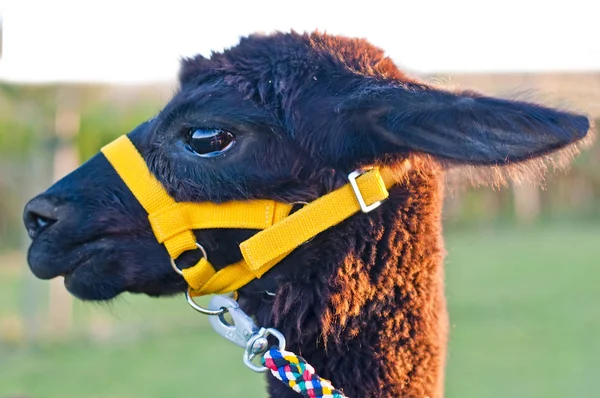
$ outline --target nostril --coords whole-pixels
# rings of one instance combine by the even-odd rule
[[[35,216],[35,221],[39,230],[46,227],[55,222],[56,220],[48,218],[44,216],[38,214],[36,215]]]
[[[34,239],[42,233],[46,229],[56,222],[58,220],[52,216],[55,212],[55,208],[45,201],[37,199],[35,199],[26,206],[24,213],[24,223],[30,238]]]
[[[56,220],[47,217],[30,211],[25,214],[25,223],[29,237],[32,239],[36,238],[41,232],[53,224]]]

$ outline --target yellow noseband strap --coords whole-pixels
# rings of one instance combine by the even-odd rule
[[[367,205],[384,200],[388,197],[387,189],[395,183],[394,173],[387,168],[369,170],[355,179],[357,190],[348,184],[310,203],[291,215],[292,204],[277,202],[270,200],[232,201],[220,204],[208,202],[196,203],[176,202],[149,170],[144,160],[127,136],[122,136],[101,149],[103,153],[121,178],[146,211],[153,231],[159,243],[163,243],[170,256],[175,259],[184,252],[197,249],[196,238],[192,231],[198,229],[231,228],[257,229],[262,231],[240,244],[243,259],[237,263],[229,265],[217,272],[205,257],[194,266],[182,270],[183,276],[189,285],[194,296],[232,292],[261,276],[299,246],[320,233],[357,213],[362,207],[357,198],[359,194]]]

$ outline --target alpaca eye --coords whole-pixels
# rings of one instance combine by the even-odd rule
[[[187,139],[187,149],[202,157],[214,157],[222,154],[233,147],[235,143],[235,136],[230,132],[220,129],[209,129],[200,128],[191,130]]]

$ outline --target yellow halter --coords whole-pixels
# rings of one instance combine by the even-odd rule
[[[341,222],[361,210],[368,213],[389,196],[387,189],[395,183],[394,172],[388,168],[374,168],[364,173],[354,172],[349,175],[350,183],[317,199],[291,215],[292,204],[277,202],[270,200],[232,201],[220,204],[205,202],[200,203],[176,202],[149,170],[144,160],[127,136],[121,136],[101,149],[103,153],[127,186],[146,211],[153,231],[159,243],[163,243],[173,261],[184,252],[200,248],[205,256],[195,265],[179,271],[190,286],[190,295],[195,296],[233,292],[255,279],[259,278],[296,248],[321,232]],[[237,263],[229,265],[217,272],[210,263],[202,246],[197,244],[193,229],[238,228],[263,230],[240,244],[243,259]]]

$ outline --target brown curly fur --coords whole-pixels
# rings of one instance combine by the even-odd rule
[[[443,287],[443,246],[441,234],[442,174],[439,168],[420,169],[410,164],[399,184],[391,190],[390,197],[380,209],[369,214],[359,214],[315,238],[311,248],[296,250],[286,261],[278,277],[279,288],[271,308],[252,296],[242,294],[240,302],[247,311],[257,314],[259,323],[276,327],[288,337],[289,349],[305,357],[323,377],[330,380],[350,397],[443,397],[443,374],[447,329],[447,318]],[[269,391],[272,397],[293,397],[298,396],[277,380],[270,378]]]

